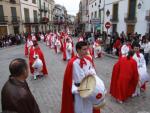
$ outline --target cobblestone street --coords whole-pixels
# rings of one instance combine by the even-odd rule
[[[67,62],[62,61],[62,54],[55,54],[54,50],[49,49],[44,43],[40,43],[40,46],[43,51],[45,58],[47,66],[48,72],[48,77],[43,78],[38,80],[33,80],[31,76],[28,77],[28,83],[31,90],[39,105],[41,112],[42,113],[60,113],[61,103],[61,96],[63,77],[64,73]],[[147,91],[143,93],[141,93],[141,96],[133,98],[128,99],[125,103],[121,104],[116,103],[110,96],[111,95],[107,94],[106,101],[106,106],[101,110],[102,112],[100,113],[150,113],[150,84],[147,84]],[[9,74],[8,66],[11,60],[17,57],[28,59],[24,57],[24,47],[25,46],[21,45],[20,46],[16,46],[3,49],[0,50],[0,66],[1,64],[0,73],[0,90],[8,78]],[[101,56],[103,57],[95,60],[96,68],[98,75],[104,82],[108,92],[109,92],[109,88],[111,76],[112,69],[113,65],[117,60],[113,58],[105,56]],[[150,72],[150,64],[148,68],[149,74]],[[0,112],[1,110],[1,105],[0,107]]]

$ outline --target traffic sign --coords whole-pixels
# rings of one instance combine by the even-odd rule
[[[105,25],[106,29],[109,29],[111,27],[111,23],[110,22],[106,22]]]

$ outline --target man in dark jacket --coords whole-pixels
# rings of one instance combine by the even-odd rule
[[[11,74],[8,81],[7,81],[3,87],[1,94],[2,98],[2,111],[5,112],[23,113],[40,113],[39,107],[38,106],[30,90],[26,81],[26,79],[28,76],[28,66],[25,60],[20,58],[19,58],[12,60],[9,66],[9,69]]]

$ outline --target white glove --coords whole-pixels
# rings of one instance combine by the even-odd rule
[[[95,69],[91,69],[89,70],[84,74],[87,75],[96,75]]]
[[[77,88],[73,82],[72,87],[72,94],[78,94],[79,93],[78,90],[78,86]]]

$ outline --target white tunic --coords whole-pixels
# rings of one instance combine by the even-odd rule
[[[147,81],[149,81],[149,79],[150,79],[147,71],[146,64],[144,57],[144,55],[140,53],[140,57],[136,57],[138,56],[135,54],[134,54],[133,58],[137,63],[138,71],[140,79],[141,84],[143,84]]]
[[[69,44],[67,41],[66,46],[66,58],[67,60],[71,59],[72,53],[72,48],[73,50],[72,46],[72,43],[70,42]]]
[[[86,65],[83,65],[83,68],[80,67],[80,59],[76,59],[73,63],[73,76],[72,91],[73,95],[74,93],[75,99],[75,103],[74,105],[75,113],[93,113],[93,105],[89,99],[80,97],[79,92],[78,94],[77,88],[74,83],[80,83],[84,77],[90,74],[94,75],[92,74],[96,75],[95,69],[94,68],[92,64],[89,60],[85,59],[86,63]]]

